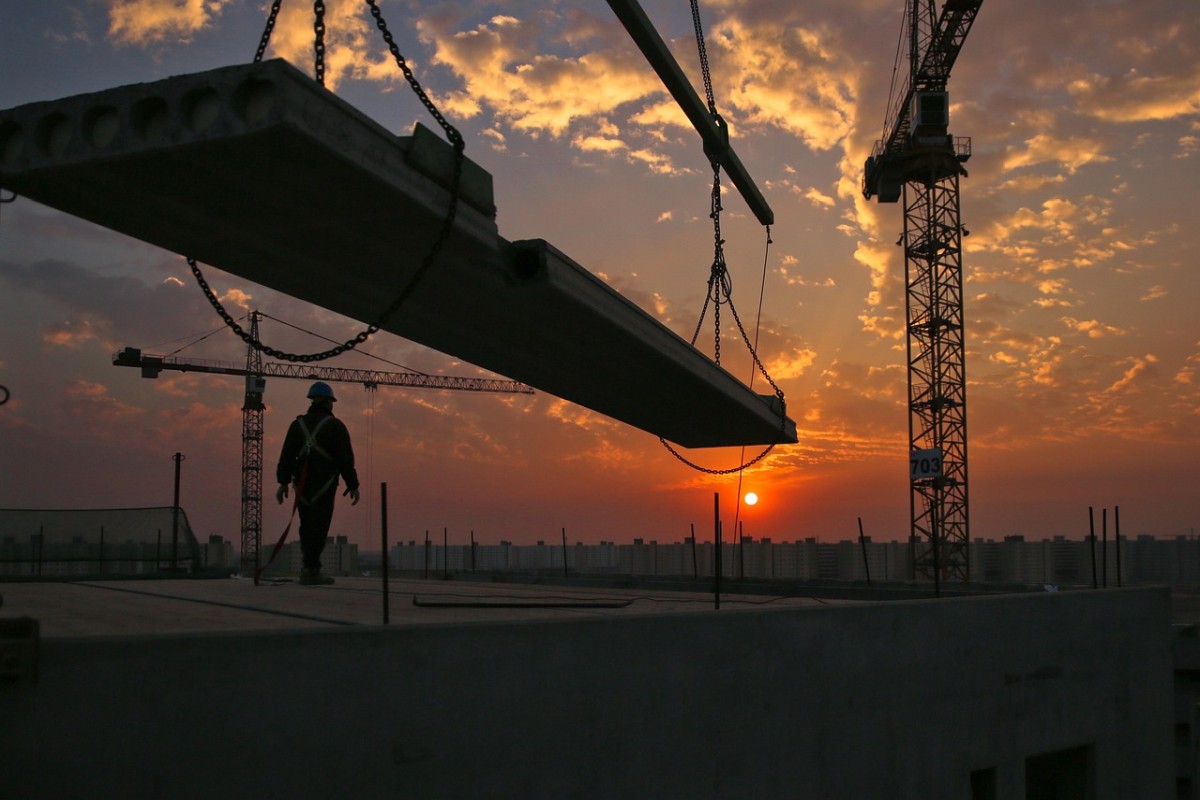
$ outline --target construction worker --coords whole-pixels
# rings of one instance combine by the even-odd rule
[[[333,415],[333,404],[336,400],[330,385],[317,381],[310,388],[306,397],[312,401],[308,411],[292,422],[286,435],[277,468],[277,501],[281,504],[288,495],[289,485],[295,486],[303,562],[300,583],[306,585],[321,585],[334,583],[334,578],[321,574],[321,556],[332,519],[339,476],[347,483],[344,495],[350,496],[353,505],[360,500],[359,487],[350,436],[346,426]]]

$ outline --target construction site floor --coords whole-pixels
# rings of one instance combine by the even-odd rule
[[[41,638],[155,635],[382,625],[384,621],[383,579],[376,577],[340,577],[331,586],[303,586],[294,581],[266,582],[257,586],[249,579],[192,579],[0,582],[0,617],[30,617],[38,620]],[[602,589],[429,580],[389,580],[387,611],[389,625],[478,623],[578,618],[582,616],[619,616],[711,612],[716,604],[712,592],[648,592],[643,589]],[[795,597],[775,598],[721,594],[721,610],[815,607],[847,601]]]

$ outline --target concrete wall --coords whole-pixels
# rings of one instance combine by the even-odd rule
[[[555,622],[343,629],[303,632],[43,641],[37,684],[0,686],[0,797],[120,797],[571,798],[971,798],[971,771],[992,769],[999,798],[1025,798],[1026,760],[1031,755],[1086,745],[1097,800],[1172,797],[1173,755],[1169,596],[1165,589],[1129,589],[836,606],[812,610],[737,610]]]

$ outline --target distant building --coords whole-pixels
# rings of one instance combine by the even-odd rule
[[[1115,540],[1074,540],[1061,536],[1034,542],[1015,534],[1000,541],[979,539],[969,542],[970,576],[971,582],[1036,585],[1089,586],[1200,583],[1200,537],[1157,539],[1147,536],[1121,540],[1119,550]],[[565,548],[560,544],[515,545],[506,540],[494,545],[450,545],[413,541],[394,545],[389,554],[389,568],[402,571],[471,572],[516,571],[675,577],[713,576],[717,558],[714,544],[687,538],[683,542],[667,543],[636,538],[629,545],[603,541],[596,545],[577,543]],[[843,540],[827,543],[812,538],[789,542],[743,537],[740,541],[722,543],[720,563],[723,577],[753,580],[807,580],[908,582],[914,580],[911,543]]]

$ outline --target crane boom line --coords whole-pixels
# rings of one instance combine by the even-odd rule
[[[348,383],[358,383],[369,386],[391,386],[499,393],[534,394],[534,389],[526,384],[514,380],[478,378],[315,366],[311,365],[273,362],[264,362],[260,371],[256,372],[232,362],[209,360],[188,360],[149,354],[128,348],[113,355],[113,364],[117,366],[140,367],[145,373],[166,370],[242,376],[255,375],[296,379],[321,380]]]

